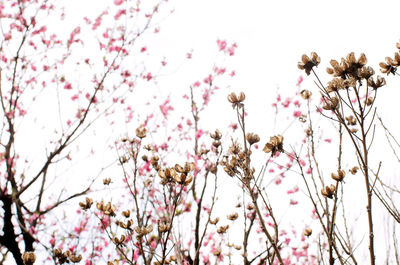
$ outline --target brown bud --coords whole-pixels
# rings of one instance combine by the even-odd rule
[[[246,136],[246,140],[250,143],[248,144],[252,145],[260,141],[260,137],[256,134],[252,133],[247,133]]]
[[[332,199],[336,189],[334,185],[331,184],[330,186],[326,186],[325,188],[321,190],[321,194],[325,197]]]
[[[219,222],[219,218],[217,217],[213,220],[210,219],[210,223],[214,225],[215,225]]]
[[[25,265],[32,265],[34,264],[36,260],[36,256],[34,252],[25,252],[23,255],[23,261]]]
[[[103,180],[103,184],[105,185],[109,185],[111,182],[111,178],[106,178],[104,179]]]
[[[228,230],[229,226],[230,225],[225,225],[227,226],[221,226],[217,229],[217,233],[222,234],[223,234]]]
[[[228,98],[227,96],[229,102],[232,103],[233,108],[234,107],[239,105],[242,104],[242,103],[245,99],[245,94],[242,92],[241,91],[238,97],[235,93],[232,92],[232,93],[228,95]]]
[[[306,90],[302,90],[300,93],[301,97],[306,100],[310,99],[312,95],[312,92],[308,90],[304,89]]]
[[[355,175],[357,172],[359,168],[356,166],[353,167],[353,168],[349,170],[351,173],[351,174]]]
[[[71,262],[76,263],[80,262],[82,259],[82,255],[79,255],[77,256],[74,255],[70,257]]]
[[[238,217],[238,213],[234,213],[227,216],[228,221],[229,220],[233,221],[237,219]]]
[[[221,132],[217,129],[214,133],[210,133],[210,137],[215,140],[217,141],[221,139],[222,137],[222,136]]]
[[[141,126],[142,127],[137,128],[136,131],[136,136],[141,139],[145,138],[146,137],[147,129]]]
[[[304,232],[304,235],[308,237],[312,234],[312,229],[310,228],[306,228]]]
[[[338,172],[336,173],[332,173],[331,175],[332,179],[336,180],[337,181],[342,181],[344,179],[345,175],[345,171],[343,170],[338,170]]]

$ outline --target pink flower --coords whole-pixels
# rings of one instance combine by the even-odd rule
[[[303,77],[301,75],[298,79],[297,86],[300,86],[303,81]]]
[[[168,98],[160,107],[160,109],[165,119],[167,116],[169,111],[173,110],[174,108],[170,105],[169,104],[170,100]]]
[[[4,34],[4,39],[6,40],[10,40],[12,38],[11,34],[7,33]]]
[[[202,84],[198,81],[197,81],[193,84],[194,87],[198,87]]]
[[[222,40],[217,40],[217,44],[219,48],[220,51],[224,51],[225,50],[227,46],[227,42],[225,40],[221,41]]]
[[[119,10],[118,11],[115,15],[114,18],[116,20],[118,20],[121,16],[126,14],[126,9],[121,9]]]
[[[203,131],[201,129],[197,131],[195,135],[195,138],[198,139],[203,135]]]
[[[123,0],[114,0],[114,4],[116,5],[120,5],[125,1]]]
[[[133,260],[136,262],[138,260],[139,256],[139,249],[137,249],[139,248],[135,249],[133,256]]]
[[[237,47],[236,44],[233,44],[232,46],[227,49],[227,50],[229,54],[229,56],[233,56],[235,52],[235,48]]]
[[[212,75],[207,76],[209,77],[204,78],[203,82],[207,84],[211,84],[212,80]]]
[[[153,78],[151,73],[149,73],[145,76],[143,77],[148,81],[149,81]]]
[[[293,116],[296,118],[300,117],[302,115],[301,111],[294,111]]]
[[[70,90],[71,88],[72,90],[72,86],[71,83],[67,82],[64,87],[64,89]]]

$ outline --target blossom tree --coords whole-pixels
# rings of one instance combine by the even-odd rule
[[[129,264],[319,264],[399,263],[397,234],[400,217],[397,205],[400,189],[381,174],[381,163],[373,164],[370,149],[374,140],[376,126],[381,125],[395,154],[399,144],[376,112],[377,95],[386,83],[367,63],[366,55],[349,54],[339,62],[331,59],[327,72],[333,78],[326,85],[314,69],[322,62],[318,54],[304,55],[297,66],[316,79],[316,89],[302,89],[305,79],[301,76],[287,97],[279,92],[272,105],[275,112],[274,134],[257,132],[247,110],[249,99],[244,92],[227,91],[226,86],[237,73],[226,65],[226,60],[236,54],[237,44],[221,39],[217,40],[218,55],[209,71],[188,83],[182,95],[154,92],[149,88],[159,86],[159,78],[168,64],[166,58],[153,58],[147,37],[160,31],[160,21],[171,13],[168,1],[144,1],[114,0],[109,7],[93,7],[94,14],[76,18],[61,1],[10,0],[0,2],[1,31],[0,50],[0,102],[2,115],[0,163],[1,232],[0,237],[2,263],[29,264],[58,264],[73,263],[118,265]],[[381,64],[381,73],[398,75],[400,56],[398,51]],[[376,214],[382,212],[395,224],[380,235]],[[348,195],[361,185],[364,197],[354,208]],[[98,154],[111,153],[112,158],[106,166]],[[386,239],[387,250],[378,249],[376,239]],[[185,55],[188,60],[194,59],[191,51]],[[364,222],[365,226],[358,226],[358,218]],[[221,115],[226,110],[231,119]],[[215,103],[221,94],[224,101]]]
[[[111,6],[96,10],[86,17],[77,18],[65,10],[62,1],[16,1],[0,1],[1,32],[0,43],[0,102],[2,115],[1,132],[0,198],[2,210],[0,243],[3,260],[10,260],[10,253],[17,264],[24,264],[22,254],[34,251],[39,248],[49,249],[51,241],[45,239],[49,232],[46,227],[58,221],[47,217],[70,200],[89,192],[96,177],[86,175],[82,172],[80,178],[89,180],[73,187],[63,186],[70,174],[61,172],[75,163],[80,159],[96,152],[95,141],[92,146],[85,144],[85,137],[92,134],[96,123],[101,122],[111,129],[114,123],[112,116],[118,114],[132,115],[132,107],[125,103],[137,84],[141,82],[152,83],[156,74],[142,62],[147,55],[145,46],[137,47],[146,32],[157,34],[159,30],[159,21],[170,13],[166,1],[113,1]]]

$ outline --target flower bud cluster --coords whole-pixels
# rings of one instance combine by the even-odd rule
[[[186,186],[188,186],[191,182],[193,178],[189,173],[194,170],[194,163],[188,163],[186,162],[184,166],[182,166],[178,164],[175,165],[175,167],[168,168],[164,170],[160,170],[159,169],[158,174],[162,180],[161,179],[161,184],[164,185],[168,183],[174,183]]]

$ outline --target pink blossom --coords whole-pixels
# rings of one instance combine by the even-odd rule
[[[168,149],[168,144],[167,143],[163,143],[163,144],[159,146],[160,149],[164,151],[167,151]]]
[[[72,89],[72,87],[71,83],[67,82],[64,86],[64,90],[65,89],[69,90]]]
[[[118,11],[115,15],[114,18],[116,20],[118,20],[121,16],[126,14],[126,9],[121,9],[119,10]]]
[[[6,40],[10,40],[12,37],[13,36],[9,33],[5,33],[4,35],[4,39]]]
[[[200,129],[196,132],[195,137],[197,139],[198,139],[203,135],[203,131]]]
[[[143,77],[148,81],[149,81],[153,78],[151,73],[150,72],[145,76]]]
[[[140,249],[136,248],[133,255],[133,261],[137,262],[137,261],[139,257],[139,250]]]
[[[298,79],[297,84],[295,85],[300,86],[303,81],[303,77],[301,75]]]
[[[210,93],[208,89],[205,89],[204,93],[203,93],[202,97],[204,101],[204,105],[208,105],[208,104],[210,100]]]
[[[233,123],[228,126],[234,131],[238,129],[238,124],[237,123]]]
[[[116,5],[120,5],[125,1],[123,0],[114,0],[114,4]]]
[[[232,46],[227,49],[229,56],[233,56],[235,54],[235,50],[237,47],[236,43],[235,45],[234,43]]]
[[[221,75],[225,73],[226,71],[226,69],[224,68],[215,67],[214,70],[214,71],[217,75]]]
[[[193,85],[193,87],[198,87],[202,84],[198,81],[196,81]]]
[[[283,107],[288,108],[291,102],[291,99],[290,98],[286,98],[284,102],[281,103]]]
[[[207,76],[209,77],[204,78],[203,82],[207,84],[211,84],[212,80],[212,75]]]
[[[149,161],[151,160],[147,161],[145,165],[142,166],[139,170],[139,174],[143,176],[143,174],[144,176],[146,172],[150,172],[151,171],[150,164],[151,166],[151,161]],[[139,191],[136,192],[139,193]]]
[[[224,51],[225,50],[227,46],[227,42],[225,40],[221,41],[222,40],[217,40],[217,44],[219,48],[220,51]]]
[[[302,115],[301,111],[294,111],[293,116],[296,118],[300,117]]]
[[[170,105],[169,104],[170,100],[168,98],[167,101],[166,99],[162,105],[160,105],[160,109],[165,119],[167,116],[169,111],[173,110],[174,108]]]

